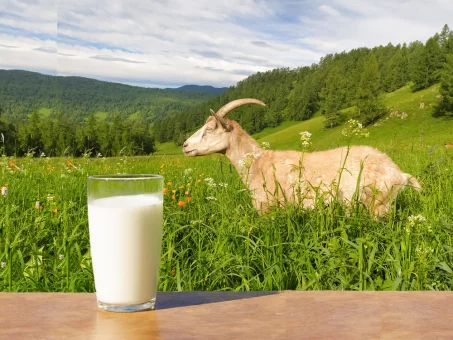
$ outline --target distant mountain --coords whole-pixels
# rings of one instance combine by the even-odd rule
[[[185,85],[178,88],[174,88],[173,90],[180,91],[189,91],[207,93],[217,95],[219,95],[228,90],[228,87],[224,87],[218,88],[212,86],[206,85]]]
[[[16,122],[24,119],[34,111],[47,112],[48,118],[56,118],[59,112],[72,121],[81,122],[91,114],[95,114],[100,118],[110,120],[112,114],[117,113],[124,117],[143,115],[151,122],[186,111],[192,106],[212,99],[215,95],[206,91],[172,91],[168,89],[148,88],[133,86],[81,77],[69,77],[44,75],[39,73],[20,70],[0,70],[0,110],[1,116],[11,122]]]

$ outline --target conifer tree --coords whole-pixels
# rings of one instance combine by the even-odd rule
[[[446,57],[446,61],[443,66],[443,69],[441,73],[441,81],[440,92],[441,98],[439,103],[434,107],[433,114],[434,117],[438,117],[448,115],[453,115],[453,54],[447,54]]]
[[[357,116],[365,126],[372,123],[385,114],[386,110],[385,106],[380,95],[381,94],[380,83],[380,75],[377,62],[375,55],[371,55],[370,60],[366,63],[362,73],[359,87],[357,91]]]

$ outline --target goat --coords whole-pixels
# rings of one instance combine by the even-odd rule
[[[270,205],[283,204],[285,199],[292,203],[301,204],[306,208],[314,208],[315,197],[305,194],[318,188],[324,193],[332,192],[332,186],[336,186],[336,194],[339,200],[351,202],[357,193],[356,189],[359,184],[359,197],[373,216],[382,216],[389,212],[391,202],[402,188],[410,185],[420,191],[421,186],[413,176],[404,172],[385,154],[369,146],[340,147],[326,151],[303,153],[299,151],[275,151],[262,149],[255,140],[244,131],[238,123],[225,117],[230,111],[244,104],[254,104],[266,106],[262,101],[249,98],[231,101],[215,112],[211,109],[211,113],[204,125],[184,142],[182,150],[186,156],[199,156],[217,153],[225,155],[235,167],[244,183],[253,194],[253,203],[259,212],[267,210]],[[294,194],[295,187],[293,179],[299,175],[300,170],[303,180],[298,179],[299,190],[305,193],[303,197]],[[324,201],[331,201],[334,195],[327,195]],[[269,195],[273,196],[273,200],[269,200]]]

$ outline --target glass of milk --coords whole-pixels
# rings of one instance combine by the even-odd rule
[[[97,301],[99,308],[109,311],[126,312],[154,309],[156,298],[158,276],[160,260],[163,218],[163,177],[158,175],[98,175],[88,177],[88,216],[91,252]]]

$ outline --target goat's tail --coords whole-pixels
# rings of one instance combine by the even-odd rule
[[[422,187],[415,177],[409,174],[405,173],[404,172],[403,176],[405,179],[405,184],[403,185],[411,187],[417,190],[417,191],[421,191]]]

